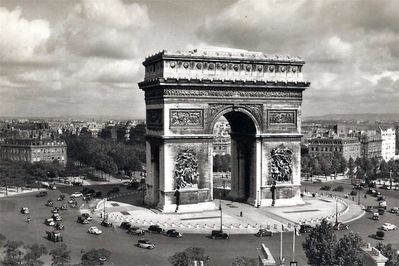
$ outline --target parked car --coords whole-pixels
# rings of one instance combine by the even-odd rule
[[[71,198],[68,202],[69,204],[73,204],[77,203],[75,199],[76,198]]]
[[[388,231],[395,230],[397,229],[396,225],[389,223],[384,223],[381,228],[383,229],[381,230]]]
[[[60,208],[62,210],[67,210],[68,208],[67,204],[62,204]]]
[[[384,240],[385,232],[383,231],[377,231],[375,235],[375,238],[378,240]]]
[[[59,213],[59,208],[58,207],[54,207],[51,211],[53,214],[58,213]]]
[[[316,179],[312,182],[315,183],[322,183],[322,180],[320,179]]]
[[[381,192],[380,192],[376,190],[375,191],[373,194],[374,197],[377,197],[381,195]]]
[[[385,185],[383,185],[380,187],[381,189],[390,190],[390,186],[383,184]]]
[[[65,199],[65,195],[58,195],[60,196],[56,199],[59,201],[63,201]]]
[[[369,194],[373,194],[377,191],[376,190],[369,188],[371,189],[368,189],[366,193]]]
[[[374,212],[372,218],[374,220],[379,220],[379,213],[378,212]]]
[[[331,186],[326,185],[321,187],[320,186],[320,190],[324,190],[329,191],[331,190]]]
[[[79,223],[83,224],[87,224],[90,222],[88,220],[81,216],[78,216],[77,221]]]
[[[386,208],[387,206],[387,205],[386,201],[380,201],[379,204],[380,207]]]
[[[377,198],[378,201],[384,201],[385,200],[385,196],[381,195],[380,194]]]
[[[128,229],[127,230],[131,228],[132,226],[133,225],[129,222],[122,222],[120,226],[120,228],[124,229]]]
[[[181,233],[174,229],[171,229],[167,231],[166,234],[169,237],[173,237],[180,238],[182,237],[182,233]]]
[[[341,222],[337,222],[339,223],[335,223],[333,227],[335,231],[336,230],[346,230],[350,227],[349,226]]]
[[[163,229],[158,225],[150,225],[148,229],[149,232],[154,233],[161,233],[165,230]]]
[[[134,235],[138,235],[140,236],[145,234],[145,231],[141,229],[138,227],[133,226],[129,228],[127,232],[130,234]]]
[[[45,204],[45,206],[49,207],[53,207],[54,204],[52,200],[48,200]]]
[[[56,222],[55,227],[57,230],[64,230],[64,224],[61,222]]]
[[[306,233],[310,231],[313,227],[311,225],[305,224],[304,224],[300,225],[300,227],[299,232],[302,233]]]
[[[373,212],[374,211],[374,207],[372,206],[367,206],[366,211],[367,212]]]
[[[259,229],[259,230],[255,235],[258,237],[272,236],[273,234],[273,232],[269,230],[265,229]]]
[[[42,191],[40,192],[35,196],[38,197],[43,197],[47,196],[47,192],[46,191]]]
[[[75,192],[71,194],[70,197],[73,198],[83,197],[83,194],[80,192]]]
[[[392,213],[398,214],[399,212],[399,207],[392,207],[390,211]]]
[[[20,211],[22,214],[29,214],[30,212],[29,213],[29,208],[27,207],[22,207]]]
[[[101,223],[102,226],[107,227],[112,227],[113,225],[110,221],[106,220],[103,220]]]
[[[224,232],[221,230],[213,230],[211,233],[211,238],[214,239],[227,239],[225,240],[229,239],[229,234]]]
[[[153,249],[155,248],[155,244],[151,243],[149,240],[143,239],[139,239],[141,240],[138,240],[137,246],[142,248],[149,249]]]
[[[89,213],[82,213],[81,216],[89,221],[91,221],[93,219],[90,215]]]
[[[93,226],[94,227],[90,227],[88,230],[88,231],[90,234],[94,234],[98,235],[102,234],[102,230],[98,229],[97,227]]]
[[[384,215],[385,211],[386,210],[382,207],[379,207],[378,210],[379,215]]]
[[[46,218],[44,222],[44,224],[50,226],[54,226],[55,224],[54,220],[51,218]]]
[[[63,237],[62,237],[60,232],[56,231],[51,231],[53,232],[47,231],[46,230],[47,235],[47,239],[54,242],[63,242]]]
[[[56,213],[52,215],[53,220],[56,221],[62,221],[62,217],[57,213]]]

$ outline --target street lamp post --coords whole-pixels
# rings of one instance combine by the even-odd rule
[[[336,218],[336,222],[334,223],[338,224],[338,198],[336,198],[336,213],[335,214]]]
[[[222,214],[222,210],[221,201],[219,198],[219,203],[220,217],[220,231],[222,232],[223,231],[222,224],[222,216],[223,218]]]

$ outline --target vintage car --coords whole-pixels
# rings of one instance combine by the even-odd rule
[[[350,227],[349,226],[341,222],[336,222],[338,223],[335,223],[333,227],[335,231],[336,230],[346,230]]]
[[[148,229],[149,232],[154,233],[160,233],[164,232],[164,228],[163,230],[159,225],[150,225]]]
[[[51,231],[53,232],[47,231],[46,230],[47,235],[47,239],[54,242],[63,242],[63,238],[60,232],[56,231]]]
[[[22,214],[29,214],[30,212],[29,213],[29,208],[27,207],[22,207],[20,211]]]
[[[171,229],[167,231],[166,234],[168,237],[172,237],[181,238],[183,236],[182,233],[179,232],[175,229]]]
[[[46,218],[44,222],[44,224],[50,226],[54,226],[55,224],[54,220],[51,218]]]
[[[145,234],[145,231],[138,227],[133,226],[129,228],[127,232],[128,233],[134,235],[138,235],[140,236]]]
[[[211,233],[211,238],[214,239],[227,239],[225,240],[229,239],[229,234],[224,232],[221,230],[213,230]]]
[[[273,234],[273,232],[269,230],[265,229],[259,229],[259,231],[254,235],[258,237],[272,236]]]
[[[98,235],[102,234],[102,230],[98,229],[97,227],[93,226],[94,227],[90,227],[88,230],[88,231],[90,234],[94,234]]]
[[[142,248],[149,249],[153,249],[155,248],[155,244],[151,243],[149,240],[143,239],[139,239],[141,240],[138,240],[137,246]]]

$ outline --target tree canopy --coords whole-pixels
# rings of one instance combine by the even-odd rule
[[[203,248],[195,247],[190,247],[185,250],[181,252],[178,252],[173,255],[168,259],[171,265],[176,266],[188,266],[193,265],[194,260],[195,261],[203,261],[205,265],[209,265],[209,257],[205,256],[205,252]]]
[[[321,223],[311,230],[303,243],[303,247],[308,260],[309,265],[314,266],[324,265],[325,266],[344,266],[361,265],[361,252],[360,248],[363,242],[358,234],[349,233],[349,234],[338,240],[334,232],[332,223],[328,223],[324,218]]]

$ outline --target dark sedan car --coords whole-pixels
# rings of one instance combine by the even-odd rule
[[[168,237],[174,237],[178,238],[182,237],[182,234],[176,230],[175,229],[171,229],[167,231],[166,234]]]
[[[299,232],[302,233],[306,233],[310,231],[313,227],[311,225],[305,224],[304,224],[300,225],[300,227]]]
[[[214,239],[227,239],[225,240],[229,239],[229,234],[226,233],[220,230],[213,230],[211,233],[211,238]]]
[[[148,231],[154,233],[161,233],[165,230],[163,229],[158,225],[151,225],[150,227],[149,225]]]

